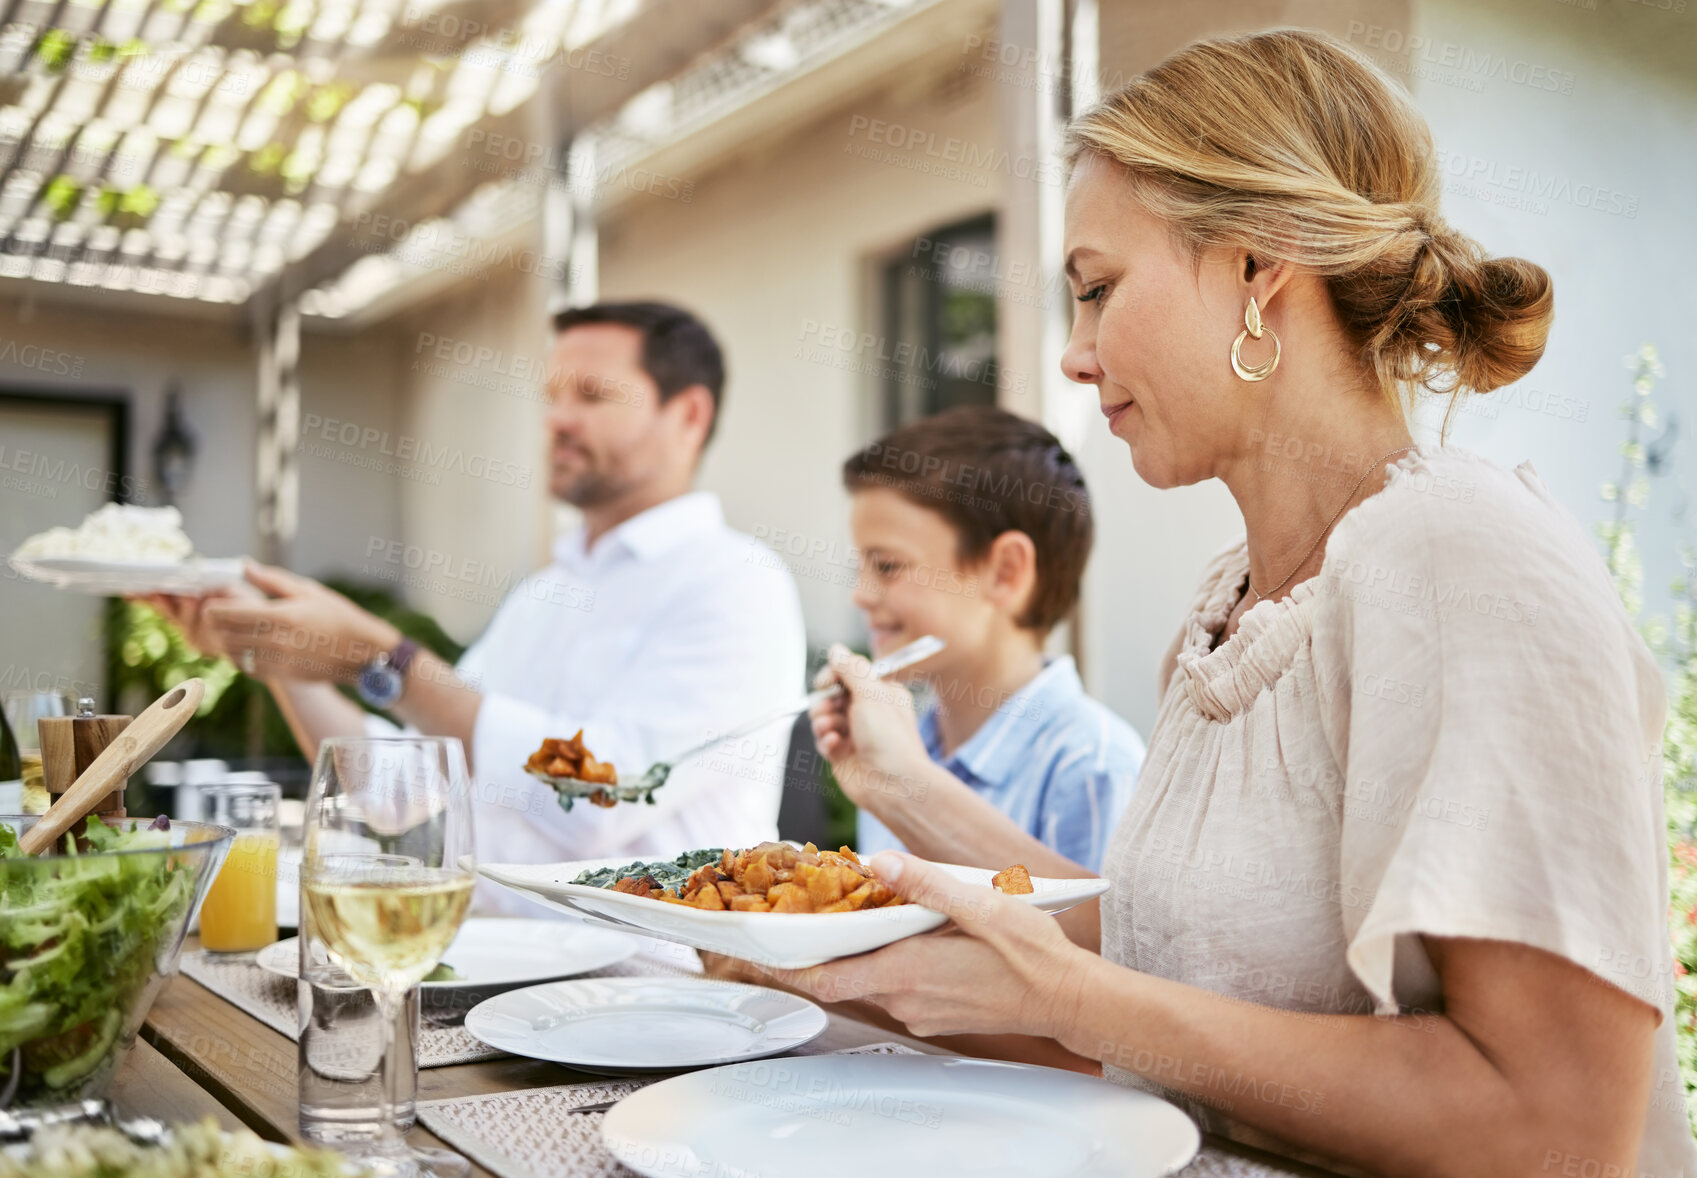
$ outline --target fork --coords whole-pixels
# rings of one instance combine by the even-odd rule
[[[652,765],[639,777],[633,780],[620,779],[616,784],[587,782],[577,778],[552,776],[531,769],[527,772],[553,786],[558,792],[562,806],[569,811],[574,799],[603,792],[623,801],[645,800],[653,805],[653,792],[664,785],[675,767],[720,744],[749,735],[784,717],[807,711],[818,704],[842,694],[843,688],[839,683],[810,692],[799,704],[787,705]],[[871,678],[881,679],[929,658],[944,648],[944,640],[929,634],[871,663]]]

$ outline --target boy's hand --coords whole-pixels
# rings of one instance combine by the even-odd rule
[[[830,761],[839,785],[855,804],[876,812],[893,798],[924,797],[925,790],[912,788],[932,763],[920,738],[911,693],[901,684],[873,679],[869,661],[840,645],[832,645],[827,665],[814,681],[819,688],[841,683],[843,693],[816,706],[811,712],[813,733],[820,752]]]

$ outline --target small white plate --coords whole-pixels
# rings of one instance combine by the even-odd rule
[[[754,985],[695,978],[619,977],[569,981],[511,991],[480,1003],[466,1016],[465,1028],[482,1042],[512,1054],[551,1061],[594,1072],[672,1071],[756,1059],[789,1051],[817,1037],[827,1026],[827,1015],[812,1002],[785,992]]]
[[[851,912],[802,914],[708,911],[570,882],[588,870],[629,865],[630,857],[551,864],[478,864],[481,874],[532,899],[603,924],[714,952],[785,969],[805,968],[839,958],[861,954],[943,925],[945,915],[914,904]],[[1017,897],[1049,913],[1058,913],[1105,892],[1110,884],[1102,878],[1058,879],[1032,877],[1034,894]],[[994,871],[941,863],[943,869],[963,881],[988,887]]]
[[[73,591],[103,596],[112,596],[163,593],[195,596],[241,581],[244,574],[240,558],[208,558],[192,557],[184,561],[152,562],[114,561],[67,557],[24,558],[13,555],[8,563],[23,577]]]
[[[423,991],[447,994],[524,985],[590,972],[623,961],[638,951],[639,944],[628,936],[572,921],[509,918],[468,918],[441,959],[459,974],[458,980],[423,983]],[[292,937],[277,942],[260,951],[255,960],[260,967],[281,976],[297,978],[299,969],[299,939]]]
[[[613,1106],[602,1122],[603,1143],[618,1160],[648,1178],[729,1173],[752,1178],[793,1178],[797,1175],[972,1175],[977,1178],[1155,1178],[1180,1170],[1195,1156],[1201,1139],[1197,1127],[1181,1110],[1153,1095],[1073,1072],[986,1060],[924,1055],[822,1055],[744,1063],[675,1077],[644,1087]]]

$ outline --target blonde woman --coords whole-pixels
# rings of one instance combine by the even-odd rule
[[[1060,923],[1011,900],[960,887],[906,855],[876,859],[907,896],[955,915],[957,929],[786,978],[826,999],[868,998],[921,1034],[1041,1035],[1101,1064],[1110,1080],[1165,1090],[1213,1128],[1372,1175],[1697,1175],[1675,1054],[1658,747],[1665,703],[1658,670],[1625,618],[1590,539],[1526,464],[1511,471],[1461,452],[1411,444],[1403,394],[1479,395],[1526,375],[1542,353],[1554,306],[1548,274],[1526,260],[1490,257],[1443,223],[1430,133],[1404,94],[1332,37],[1288,30],[1192,45],[1083,116],[1073,128],[1065,264],[1078,304],[1065,374],[1097,387],[1103,411],[1143,479],[1162,488],[1221,478],[1241,508],[1247,535],[1210,564],[1160,674],[1163,694],[1142,777],[1108,851],[1099,931],[1087,912]],[[853,698],[814,715],[820,745],[855,791],[879,794],[882,817],[915,852],[978,859],[1020,851],[1020,841],[928,767],[900,695],[861,684],[862,664],[839,652],[833,663]]]

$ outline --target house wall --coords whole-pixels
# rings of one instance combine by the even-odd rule
[[[696,181],[689,201],[636,197],[602,224],[599,283],[603,297],[660,297],[697,310],[718,334],[728,356],[729,377],[723,417],[701,473],[701,485],[720,494],[732,525],[762,537],[785,555],[797,577],[810,636],[817,641],[856,639],[862,625],[850,599],[846,497],[839,484],[840,462],[879,429],[880,376],[888,352],[875,297],[877,262],[925,232],[997,207],[1003,176],[993,165],[921,170],[937,162],[910,144],[910,134],[958,139],[983,153],[998,144],[990,86],[958,71],[961,50],[953,44],[936,57],[906,65],[826,116],[775,141],[757,144]]]
[[[1446,179],[1445,212],[1454,227],[1477,237],[1490,252],[1531,258],[1552,272],[1557,317],[1544,358],[1526,379],[1471,404],[1453,420],[1451,439],[1505,464],[1530,459],[1557,499],[1588,525],[1613,515],[1598,489],[1620,476],[1626,425],[1618,411],[1632,391],[1623,358],[1647,342],[1658,346],[1668,375],[1654,395],[1662,415],[1644,437],[1684,429],[1667,473],[1652,478],[1651,498],[1638,518],[1647,611],[1665,613],[1671,605],[1670,582],[1681,573],[1680,550],[1697,542],[1686,508],[1697,470],[1690,431],[1697,422],[1697,337],[1690,329],[1697,236],[1689,195],[1697,186],[1697,75],[1689,65],[1697,51],[1697,15],[1651,4],[1580,0],[1529,5],[1508,0],[1437,0],[1419,5],[1407,33],[1425,38],[1426,47],[1396,50],[1391,28],[1355,33],[1373,57],[1411,79],[1417,101],[1431,122]]]
[[[394,371],[401,391],[397,427],[418,456],[406,465],[408,476],[396,481],[397,517],[392,532],[365,537],[367,556],[358,563],[362,578],[396,584],[410,604],[434,616],[454,638],[467,643],[482,630],[507,592],[523,576],[546,562],[553,522],[547,491],[544,383],[541,378],[550,345],[546,281],[510,267],[497,266],[395,325]]]

